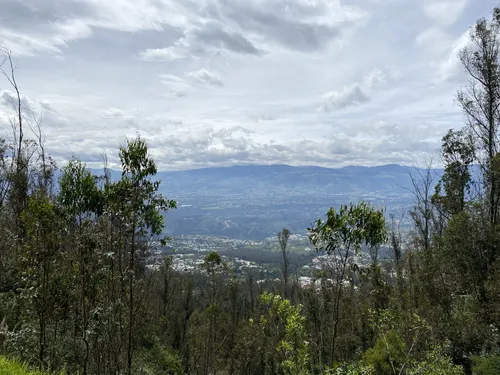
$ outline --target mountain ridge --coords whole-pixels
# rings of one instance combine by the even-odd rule
[[[412,186],[410,175],[412,171],[422,171],[412,167],[393,164],[366,167],[358,166],[348,166],[340,168],[329,168],[314,166],[294,166],[278,164],[279,165],[237,165],[229,167],[213,167],[182,171],[160,171],[153,179],[161,181],[160,192],[169,198],[177,201],[178,209],[169,212],[167,216],[167,230],[170,235],[211,235],[245,239],[262,239],[273,235],[284,227],[289,228],[294,233],[304,233],[307,227],[319,217],[323,217],[329,208],[363,200],[380,207],[385,207],[388,213],[397,213],[411,206],[414,198],[411,192]],[[436,183],[443,173],[443,169],[433,169],[433,175]],[[111,173],[113,181],[119,179],[122,173],[114,169]],[[97,174],[103,175],[103,170],[96,170]]]

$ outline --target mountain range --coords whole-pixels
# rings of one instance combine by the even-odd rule
[[[159,172],[155,178],[161,181],[161,191],[165,196],[178,202],[178,209],[170,212],[166,215],[168,232],[172,235],[194,235],[199,234],[231,237],[243,239],[262,239],[273,235],[283,227],[287,227],[296,233],[305,233],[308,226],[319,217],[323,217],[329,207],[365,200],[377,206],[386,208],[386,213],[399,212],[410,207],[413,201],[411,174],[423,173],[423,169],[393,164],[373,167],[351,166],[340,168],[327,168],[311,166],[296,167],[287,165],[250,165],[210,168],[183,171]],[[431,172],[436,184],[443,173],[443,169],[433,169]],[[119,179],[120,171],[111,171],[112,179]]]

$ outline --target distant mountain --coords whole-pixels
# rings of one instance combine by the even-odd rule
[[[314,220],[324,216],[329,207],[337,207],[341,204],[363,200],[368,201],[380,207],[386,207],[388,213],[411,207],[413,201],[410,173],[419,172],[412,167],[391,164],[373,167],[349,166],[341,168],[325,168],[312,166],[296,167],[285,165],[251,165],[200,169],[170,172],[159,172],[155,178],[161,180],[161,191],[166,197],[177,200],[179,208],[168,213],[167,218],[168,232],[173,235],[189,235],[200,234],[222,236],[244,239],[261,239],[271,236],[284,227],[288,227],[295,233],[304,233]],[[442,169],[434,169],[432,173],[436,183],[443,173]],[[111,171],[112,179],[119,179],[121,174],[119,171]],[[103,171],[93,171],[101,175]]]
[[[255,165],[212,168],[172,172],[160,172],[157,177],[162,180],[163,189],[173,193],[185,191],[207,191],[215,193],[235,194],[248,193],[260,195],[272,192],[285,191],[290,195],[305,194],[321,194],[380,193],[384,192],[389,194],[406,192],[411,186],[410,172],[415,168],[394,164],[373,167],[351,166],[340,168],[325,168],[312,166],[296,167],[285,165]],[[437,169],[432,171],[438,179],[442,174],[442,170]]]

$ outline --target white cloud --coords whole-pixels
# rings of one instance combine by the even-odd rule
[[[348,30],[362,23],[367,14],[357,7],[343,5],[340,1],[319,0],[315,1],[303,1],[278,0],[271,2],[260,0],[246,0],[228,1],[207,0],[202,12],[195,14],[191,13],[183,28],[183,35],[170,46],[146,49],[140,52],[140,57],[147,61],[157,61],[177,59],[193,55],[222,55],[229,54],[258,56],[267,53],[270,48],[282,48],[309,53],[327,48],[330,43],[339,38]]]
[[[321,110],[327,112],[344,109],[348,107],[356,106],[367,103],[371,100],[371,95],[374,90],[378,90],[397,78],[398,72],[395,71],[389,74],[377,68],[372,68],[363,78],[360,83],[356,83],[344,86],[341,90],[335,91],[330,91],[322,95],[320,107]]]
[[[195,81],[195,82],[204,86],[217,87],[222,87],[223,85],[222,81],[220,80],[216,74],[212,73],[206,69],[204,68],[198,70],[190,72],[187,75]]]
[[[329,92],[324,94],[322,98],[322,102],[320,106],[320,109],[327,112],[361,104],[368,102],[370,100],[366,93],[362,89],[359,85],[355,84],[353,85],[344,87],[342,90]]]
[[[459,55],[461,50],[469,45],[470,46],[469,31],[465,31],[455,42],[452,43],[447,57],[442,61],[438,64],[437,74],[436,78],[437,82],[448,81],[453,81],[459,79],[465,75],[463,66],[460,61]]]
[[[453,41],[449,34],[441,28],[433,27],[421,31],[417,36],[415,40],[416,44],[429,52],[433,54],[442,54],[446,52],[449,48]]]
[[[383,85],[388,83],[388,78],[386,74],[386,73],[377,68],[375,68],[367,74],[364,78],[364,84],[369,88],[374,88],[378,86]]]
[[[125,138],[141,134],[148,140],[163,169],[238,163],[279,163],[327,165],[399,163],[411,163],[417,155],[434,152],[447,128],[460,126],[462,119],[453,99],[463,77],[457,53],[467,42],[467,30],[477,18],[484,16],[497,4],[492,0],[481,0],[481,6],[468,6],[466,1],[425,0],[413,1],[388,0],[376,1],[354,0],[54,0],[2,0],[0,43],[12,49],[19,66],[17,73],[27,107],[43,111],[49,149],[60,160],[67,159],[72,152],[88,161],[99,162],[102,152],[111,155]],[[10,87],[0,79],[0,116],[3,122],[13,110],[8,103]],[[9,136],[10,128],[0,126],[0,133]]]
[[[187,91],[191,88],[191,85],[184,79],[180,77],[173,75],[165,74],[160,75],[161,81],[167,88],[172,95],[178,97],[183,97],[187,95]]]
[[[140,51],[139,55],[142,60],[151,62],[156,61],[165,61],[179,59],[185,57],[185,55],[179,55],[175,53],[174,49],[170,48],[157,48],[153,49],[147,49],[143,51]]]
[[[196,70],[185,73],[185,77],[167,74],[161,74],[160,77],[161,81],[168,89],[173,97],[186,97],[191,90],[209,87],[214,88],[222,88],[224,85],[218,75],[204,68]]]
[[[441,25],[446,26],[452,25],[457,22],[464,12],[468,4],[468,0],[427,0],[424,6],[424,10],[427,16],[432,20]]]

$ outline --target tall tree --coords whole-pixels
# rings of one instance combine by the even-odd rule
[[[309,239],[318,251],[324,251],[332,256],[335,272],[333,321],[333,331],[330,348],[332,361],[334,358],[336,341],[338,333],[339,322],[345,279],[348,270],[354,262],[353,255],[361,251],[363,245],[374,247],[386,242],[387,238],[385,219],[382,211],[377,210],[364,202],[357,205],[342,205],[338,211],[332,207],[327,213],[325,222],[319,219],[313,227],[309,229]]]
[[[122,178],[117,183],[110,185],[108,195],[113,211],[118,213],[121,221],[125,224],[127,238],[125,242],[128,252],[127,278],[128,282],[128,328],[127,351],[127,370],[129,375],[132,371],[132,364],[135,341],[134,332],[139,303],[136,299],[135,287],[141,259],[138,259],[139,244],[145,244],[161,234],[164,228],[164,219],[162,213],[170,209],[176,208],[176,201],[165,199],[159,192],[160,181],[151,181],[157,172],[156,164],[149,154],[146,142],[138,136],[135,140],[128,140],[126,146],[120,147],[119,156],[122,167]],[[165,239],[159,239],[160,243],[165,243]]]
[[[23,234],[24,223],[21,219],[21,214],[24,208],[26,208],[28,195],[28,164],[30,156],[26,151],[24,132],[24,117],[21,92],[16,77],[16,65],[13,59],[10,51],[4,48],[0,48],[0,54],[4,56],[0,61],[0,72],[4,77],[14,91],[12,102],[13,109],[15,113],[10,119],[13,132],[14,144],[11,149],[12,153],[11,157],[10,178],[11,183],[10,196],[11,203],[16,217],[17,228]]]
[[[445,169],[444,174],[436,187],[432,202],[437,208],[444,219],[449,220],[451,216],[455,215],[463,211],[468,200],[471,188],[472,178],[470,169],[474,160],[475,147],[473,137],[462,130],[458,131],[454,131],[450,129],[446,135],[442,138],[442,157],[445,164]]]
[[[466,117],[468,129],[475,135],[478,145],[475,156],[483,171],[485,184],[489,207],[489,221],[493,226],[497,223],[499,214],[500,194],[500,189],[494,176],[492,163],[498,151],[498,128],[500,117],[500,68],[499,63],[500,41],[499,37],[500,27],[500,8],[495,8],[491,20],[481,19],[470,30],[470,45],[464,48],[460,54],[460,59],[470,79],[466,87],[458,92],[457,99]]]
[[[279,244],[283,260],[282,263],[282,274],[283,280],[284,298],[288,298],[288,274],[289,258],[288,241],[290,236],[290,232],[287,228],[283,228],[280,232],[277,233],[277,237]]]

